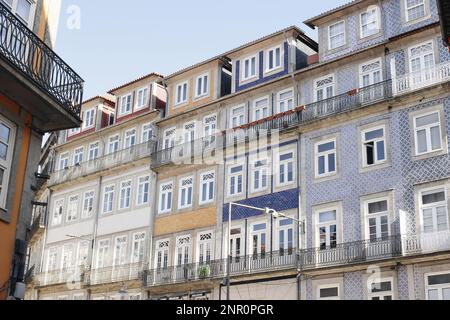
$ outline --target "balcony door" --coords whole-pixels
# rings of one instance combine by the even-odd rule
[[[430,82],[435,78],[434,70],[435,61],[433,41],[430,41],[411,48],[409,50],[409,64],[411,76],[410,81],[410,86],[414,89],[426,85]]]
[[[155,257],[155,268],[153,277],[155,283],[162,283],[170,281],[170,272],[168,268],[169,262],[169,244],[170,244],[169,240],[163,240],[157,242],[156,246]]]
[[[145,232],[141,232],[143,233],[137,233],[133,235],[132,253],[131,257],[130,276],[131,279],[136,279],[138,276],[138,274],[141,269],[144,259],[144,254],[145,240],[146,236]]]
[[[263,267],[264,261],[266,257],[267,249],[267,223],[260,223],[252,225],[251,234],[251,248],[252,256],[250,260],[250,269],[259,269]]]
[[[113,263],[112,278],[113,282],[114,281],[126,280],[127,271],[125,265],[127,262],[127,236],[120,236],[115,239],[115,243]]]
[[[360,87],[362,92],[361,97],[361,103],[367,103],[383,97],[383,89],[381,85],[374,86],[382,81],[382,66],[381,59],[377,59],[360,65]]]
[[[316,253],[317,255],[316,260],[318,264],[325,264],[331,262],[336,258],[337,248],[337,233],[338,229],[337,220],[337,210],[334,209],[330,210],[326,210],[318,212],[316,228],[316,245],[317,249]]]
[[[177,238],[176,257],[175,256],[176,265],[175,280],[179,281],[182,280],[189,280],[189,274],[188,265],[190,260],[191,244],[191,236],[183,236]]]
[[[278,245],[279,255],[281,256],[292,255],[294,250],[293,251],[294,245],[294,223],[292,219],[284,219],[279,221],[278,241]]]

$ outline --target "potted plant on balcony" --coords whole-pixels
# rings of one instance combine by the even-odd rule
[[[198,275],[200,279],[204,279],[208,277],[210,274],[210,267],[207,265],[201,265],[198,269]]]

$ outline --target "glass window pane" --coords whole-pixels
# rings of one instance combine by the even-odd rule
[[[336,297],[338,296],[338,287],[331,287],[333,288],[328,288],[320,289],[320,296],[321,298]]]
[[[450,300],[450,288],[443,288],[442,293],[442,299],[445,300]]]
[[[0,123],[0,141],[6,143],[10,142],[9,141],[9,139],[10,129],[4,125]]]
[[[382,212],[386,212],[387,210],[387,202],[388,201],[385,200],[381,201],[369,203],[368,208],[369,206],[369,214],[377,213]]]
[[[421,117],[416,118],[416,126],[419,127],[420,127],[436,123],[439,123],[439,116],[437,112],[435,113]]]
[[[318,158],[318,173],[320,174],[324,174],[325,172],[325,158],[326,157],[322,156]]]
[[[428,204],[438,202],[445,201],[445,192],[443,191],[436,191],[432,193],[423,194],[422,199],[423,204]]]
[[[319,213],[319,222],[322,223],[331,221],[335,221],[336,219],[336,210],[331,211],[323,212]]]
[[[424,130],[419,130],[417,133],[417,144],[418,144],[417,148],[419,153],[423,153],[428,151],[427,144],[426,131]]]
[[[328,168],[329,170],[327,171],[331,172],[335,172],[336,170],[335,154],[333,153],[328,155],[328,164],[329,168]]]
[[[436,150],[441,148],[441,136],[440,127],[438,126],[434,127],[433,127],[430,129],[431,133],[431,138],[432,150]]]
[[[384,136],[384,129],[381,128],[381,129],[376,130],[365,133],[365,137],[366,141],[375,139],[380,138]]]
[[[385,160],[385,152],[384,141],[380,141],[378,142],[377,143],[377,160],[380,161]]]
[[[318,147],[318,152],[324,152],[332,150],[335,148],[335,144],[333,140],[332,142],[329,142],[324,144],[320,144]]]
[[[450,273],[446,274],[442,274],[430,276],[428,276],[428,285],[438,285],[450,283]]]
[[[3,143],[0,142],[0,158],[4,160],[6,160],[7,154],[7,146]]]
[[[430,289],[432,290],[428,290],[428,300],[437,300],[439,299],[438,290],[436,289]]]

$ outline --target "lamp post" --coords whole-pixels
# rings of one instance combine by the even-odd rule
[[[226,283],[227,291],[226,300],[230,300],[230,281],[231,265],[232,255],[230,242],[231,238],[231,232],[232,212],[232,206],[235,206],[254,210],[264,212],[265,214],[269,214],[273,216],[278,215],[283,215],[279,213],[276,210],[268,208],[262,208],[231,202],[229,203],[228,220],[228,234],[227,238],[228,254],[227,264]]]

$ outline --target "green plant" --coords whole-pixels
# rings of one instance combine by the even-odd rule
[[[200,278],[205,278],[210,275],[210,270],[209,266],[205,265],[204,266],[200,266],[198,269],[198,274]]]

